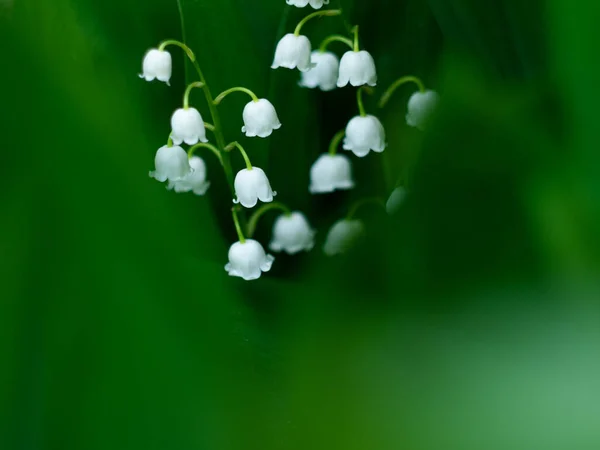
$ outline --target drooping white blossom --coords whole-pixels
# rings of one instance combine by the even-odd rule
[[[184,142],[189,145],[194,145],[199,142],[207,142],[205,126],[201,115],[197,109],[190,107],[188,108],[181,108],[176,110],[171,117],[171,125],[172,129],[171,138],[176,146]]]
[[[339,73],[337,84],[340,88],[345,86],[349,83],[353,86],[360,86],[364,85],[375,86],[377,82],[377,77],[375,64],[373,59],[369,52],[364,51],[349,51],[344,54],[340,62]]]
[[[288,215],[284,214],[280,215],[276,220],[273,227],[273,236],[268,248],[276,252],[284,251],[290,254],[295,254],[301,251],[310,251],[314,245],[314,238],[316,233],[311,227],[304,214],[296,211]]]
[[[357,157],[365,157],[371,150],[375,152],[383,152],[386,146],[386,139],[384,127],[376,117],[371,115],[357,116],[351,119],[346,127],[345,136],[343,144],[343,149],[352,151]]]
[[[388,199],[386,203],[386,210],[389,215],[392,215],[398,211],[404,202],[407,194],[406,188],[399,186],[393,190]]]
[[[234,182],[234,188],[237,199],[233,200],[235,204],[239,203],[246,208],[251,208],[255,206],[259,200],[266,203],[271,202],[276,194],[271,188],[269,181],[264,171],[258,167],[254,167],[250,170],[246,168],[239,171],[236,176]]]
[[[324,5],[325,5],[329,4],[329,0],[286,0],[286,4],[294,6],[301,8],[305,7],[309,4],[315,9],[319,9]]]
[[[326,153],[320,156],[311,167],[310,172],[310,177],[309,192],[313,194],[322,193],[329,193],[338,190],[343,190],[352,189],[355,185],[352,174],[352,169],[350,160],[344,155],[337,154],[333,155]]]
[[[231,245],[228,254],[228,258],[229,262],[224,266],[229,275],[243,278],[245,280],[254,280],[259,278],[263,272],[269,271],[275,258],[272,255],[266,254],[261,244],[255,240],[251,239],[246,239],[243,243],[239,241]]]
[[[271,68],[275,69],[281,67],[291,69],[297,68],[303,72],[307,71],[312,67],[311,60],[311,44],[309,40],[306,36],[302,35],[297,36],[292,33],[288,33],[281,39],[277,45],[273,62]]]
[[[197,195],[201,196],[205,194],[210,185],[210,182],[206,180],[206,165],[203,159],[194,155],[189,160],[189,164],[192,170],[192,171],[179,181],[169,182],[168,188],[173,190],[178,193],[188,192],[192,192]]]
[[[274,130],[279,129],[281,125],[274,106],[267,99],[258,99],[260,100],[250,102],[244,107],[243,116],[244,125],[241,130],[249,137],[254,137],[256,136],[264,138],[270,136]]]
[[[336,88],[339,71],[339,59],[333,52],[316,50],[311,53],[311,62],[315,66],[307,71],[301,73],[301,79],[299,82],[299,86],[313,89],[318,88],[323,91],[330,91]]]
[[[410,97],[407,110],[406,121],[409,126],[424,130],[429,120],[436,109],[439,101],[439,96],[436,91],[428,90],[424,92],[416,92]]]
[[[161,182],[167,181],[172,182],[178,182],[188,175],[192,170],[188,161],[188,155],[181,147],[176,145],[172,146],[164,146],[159,148],[155,156],[155,170],[150,172],[149,171],[149,176]]]
[[[344,218],[336,222],[329,231],[326,237],[323,249],[324,253],[328,256],[332,256],[344,253],[350,249],[354,244],[364,233],[364,225],[361,220],[353,219],[348,219]]]
[[[147,81],[151,81],[155,79],[164,82],[168,85],[172,74],[172,57],[168,51],[155,49],[150,49],[145,55],[143,61],[143,70],[139,77],[143,78]]]

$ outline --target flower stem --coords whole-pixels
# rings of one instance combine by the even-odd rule
[[[240,243],[245,244],[246,240],[242,231],[239,220],[237,215],[237,211],[236,207],[232,207],[232,215],[236,230],[239,240]]]
[[[373,93],[373,91],[370,87],[366,86],[361,86],[357,91],[357,101],[359,112],[361,117],[366,117],[367,115],[365,108],[364,109],[363,97],[362,93],[366,91],[369,95]]]
[[[247,94],[251,97],[254,102],[258,102],[259,98],[254,94],[254,92],[246,88],[242,87],[234,87],[225,91],[220,94],[215,98],[213,103],[218,106],[224,98],[228,95],[234,92],[243,92]]]
[[[194,82],[190,84],[189,84],[186,89],[184,95],[183,101],[183,105],[184,109],[188,109],[189,107],[189,97],[192,90],[192,89],[197,88],[201,88],[205,85],[204,84],[203,82]]]
[[[336,16],[341,15],[342,11],[340,8],[336,10],[329,10],[317,11],[305,17],[300,21],[295,29],[294,34],[295,36],[299,36],[302,28],[308,21],[312,19],[317,17],[328,16]]]
[[[366,205],[370,204],[374,204],[383,207],[385,210],[385,201],[380,198],[374,197],[367,198],[361,199],[355,202],[352,206],[345,220],[351,220],[356,214],[360,208]]]
[[[353,46],[353,50],[354,52],[358,52],[360,50],[359,41],[359,26],[357,25],[352,28],[352,32],[354,35]]]
[[[172,137],[170,132],[168,139],[167,144],[168,147],[172,147],[173,146],[173,142]]]
[[[323,52],[322,53],[326,51],[328,45],[333,42],[341,42],[347,45],[352,49],[353,49],[353,41],[350,39],[346,37],[339,35],[332,35],[323,40],[323,41],[320,46],[320,52]]]
[[[329,146],[329,155],[333,156],[337,153],[337,149],[342,139],[345,135],[345,130],[342,130],[337,133],[336,134],[332,139]]]
[[[188,158],[192,157],[196,149],[203,148],[209,149],[210,151],[216,155],[222,165],[223,164],[221,154],[217,148],[211,144],[207,143],[198,143],[188,149]]]
[[[207,122],[204,122],[204,125],[206,129],[212,132],[216,131],[215,130],[215,129],[214,125],[211,124]]]
[[[393,94],[401,85],[411,82],[417,84],[418,87],[421,93],[426,91],[424,84],[420,79],[414,76],[405,76],[392,83],[382,96],[378,104],[379,108],[383,108],[386,105]]]
[[[165,40],[159,44],[158,50],[160,51],[164,51],[167,46],[172,45],[178,46],[184,50],[191,61],[194,62],[196,61],[195,56],[193,52],[188,46],[181,42],[176,40]]]
[[[243,157],[246,165],[247,170],[251,170],[254,168],[253,167],[247,154],[243,147],[236,141],[229,144],[225,147],[225,152],[229,152],[234,149],[232,148],[236,148],[239,150]]]
[[[288,207],[283,204],[279,202],[271,202],[273,203],[264,204],[253,213],[249,220],[246,228],[247,232],[247,236],[250,238],[254,235],[259,219],[268,211],[277,209],[283,211],[286,216],[291,216],[291,211]]]

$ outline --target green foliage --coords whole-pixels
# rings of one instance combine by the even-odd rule
[[[287,6],[284,0],[54,1],[0,1],[0,40],[3,44],[0,101],[2,116],[0,263],[0,449],[335,449],[591,449],[599,446],[598,302],[600,265],[600,156],[597,143],[598,5],[590,0],[483,1],[469,0],[339,0],[345,16],[310,22],[305,31],[314,41],[360,22],[363,43],[376,58],[381,83],[366,106],[384,120],[390,147],[382,154],[355,161],[357,191],[316,197],[307,192],[309,166],[356,111],[353,89],[322,93],[297,88],[297,72],[269,69],[275,44],[308,11]],[[228,277],[223,269],[229,244],[236,238],[229,213],[231,198],[217,162],[206,157],[211,185],[207,198],[174,194],[147,177],[156,149],[167,140],[169,118],[193,73],[175,49],[172,87],[138,79],[143,51],[166,38],[184,39],[195,50],[213,92],[243,84],[274,103],[284,126],[265,141],[241,136],[241,110],[247,98],[233,95],[220,105],[227,139],[242,141],[256,164],[266,170],[281,200],[306,212],[319,230],[319,246],[332,222],[346,213],[349,203],[364,195],[387,196],[400,176],[412,193],[401,211],[391,219],[376,209],[362,210],[370,235],[353,253],[328,260],[317,250],[294,258],[278,256],[272,272],[252,284]],[[443,105],[427,133],[408,128],[403,121],[409,90],[399,90],[385,110],[376,110],[376,99],[397,76],[411,73],[442,93]],[[272,217],[261,222],[258,239],[267,242]],[[193,99],[204,113],[202,94],[194,91]]]

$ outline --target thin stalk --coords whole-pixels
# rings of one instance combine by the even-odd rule
[[[411,82],[417,84],[420,92],[422,93],[427,92],[423,82],[417,77],[413,76],[405,76],[400,78],[391,84],[382,96],[378,104],[379,108],[383,108],[387,104],[391,97],[398,88],[402,85]]]
[[[246,228],[247,232],[247,236],[250,238],[253,236],[260,218],[267,212],[271,210],[282,210],[287,217],[292,214],[291,210],[285,205],[279,202],[271,202],[273,203],[264,204],[258,209],[254,212],[249,220]]]

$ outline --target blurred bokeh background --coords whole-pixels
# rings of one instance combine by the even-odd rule
[[[342,6],[345,16],[312,22],[305,30],[315,45],[329,32],[345,32],[347,24],[360,24],[363,45],[375,56],[379,74],[377,93],[366,105],[385,123],[389,146],[384,153],[353,161],[358,182],[355,191],[320,197],[308,195],[308,168],[332,137],[357,112],[353,88],[324,93],[297,88],[298,72],[269,69],[276,41],[312,9],[292,8],[283,0],[1,0],[0,5],[0,137],[0,449],[159,449],[459,449],[590,450],[600,448],[600,148],[598,141],[600,6],[593,0],[332,0],[330,7]],[[272,271],[251,284],[228,276],[223,269],[228,247],[236,238],[230,217],[231,195],[215,161],[206,158],[212,185],[206,197],[176,195],[148,177],[156,149],[166,141],[171,114],[192,74],[175,48],[172,87],[138,79],[143,53],[165,38],[184,39],[194,49],[214,92],[241,84],[272,100],[284,126],[265,141],[240,135],[243,96],[233,96],[221,105],[226,137],[244,143],[255,163],[266,170],[281,201],[306,212],[319,231],[317,249],[299,257],[278,256]],[[361,211],[369,235],[355,250],[342,257],[326,259],[320,250],[327,229],[360,196],[387,196],[400,176],[411,191],[400,212],[391,218],[375,208]],[[386,109],[376,110],[376,99],[395,78],[414,73],[443,95],[442,108],[426,133],[407,127],[404,120],[410,88],[399,91]],[[257,236],[266,244],[274,216],[265,216]],[[200,93],[192,101],[205,111]]]

